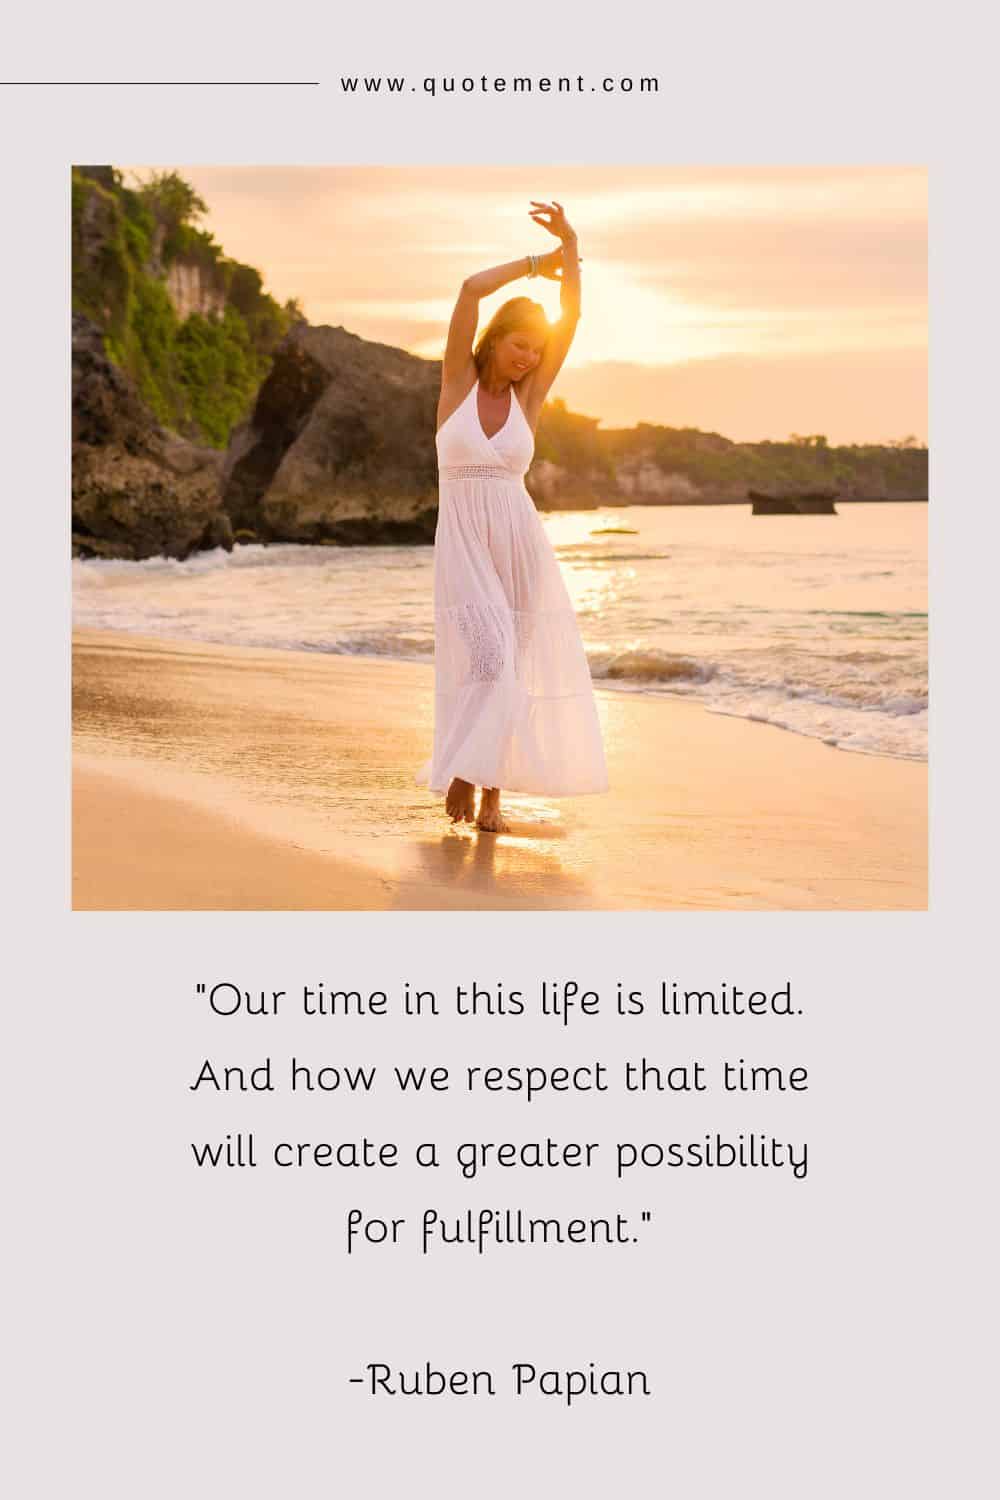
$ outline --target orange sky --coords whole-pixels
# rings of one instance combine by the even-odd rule
[[[927,178],[923,167],[388,166],[174,166],[210,205],[204,222],[229,255],[257,266],[275,298],[297,297],[311,323],[339,324],[362,336],[439,358],[458,285],[467,274],[557,243],[527,216],[530,199],[560,200],[577,232],[582,262],[583,314],[572,350],[551,393],[610,427],[645,421],[715,430],[737,440],[784,439],[791,433],[825,433],[831,442],[877,442],[927,434]],[[559,284],[522,278],[481,303],[482,322],[509,296],[529,294],[558,314]],[[125,167],[126,177],[151,169]]]

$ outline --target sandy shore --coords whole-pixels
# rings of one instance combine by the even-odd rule
[[[512,833],[498,837],[450,828],[437,798],[414,784],[413,772],[430,751],[433,672],[420,664],[158,640],[125,633],[82,631],[74,635],[73,905],[76,910],[552,909],[925,909],[927,766],[843,751],[764,725],[710,713],[696,703],[607,691],[598,694],[612,786],[607,795],[572,799],[509,798],[505,803]]]

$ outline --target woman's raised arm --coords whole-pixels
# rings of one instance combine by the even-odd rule
[[[531,375],[531,404],[538,411],[570,348],[581,313],[581,290],[577,236],[566,218],[561,204],[554,200],[551,205],[539,204],[530,216],[561,240],[560,285],[561,318],[552,325],[541,360]]]
[[[471,370],[473,345],[478,322],[480,300],[510,282],[525,276],[530,268],[528,256],[489,268],[467,277],[460,288],[449,326],[442,372],[442,387],[451,384],[460,385],[467,380]]]

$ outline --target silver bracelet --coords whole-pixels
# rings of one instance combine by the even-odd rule
[[[539,274],[538,269],[538,256],[529,253],[527,257],[529,264],[529,268],[527,274],[528,278],[535,277]]]

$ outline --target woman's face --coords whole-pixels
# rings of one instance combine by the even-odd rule
[[[512,330],[497,341],[495,348],[496,372],[499,377],[508,379],[516,383],[537,366],[544,349],[544,339],[531,331]]]

